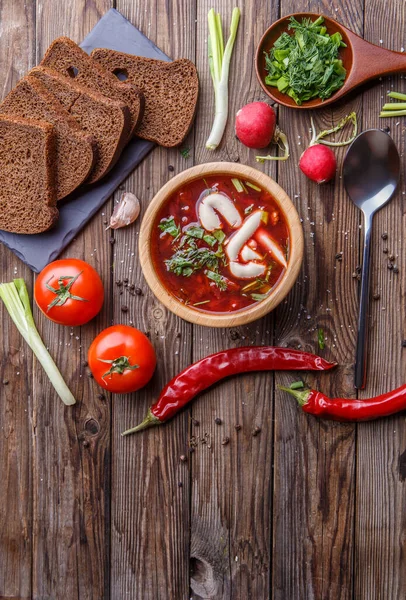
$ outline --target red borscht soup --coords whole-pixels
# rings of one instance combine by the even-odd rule
[[[152,258],[155,270],[166,289],[181,302],[197,310],[213,312],[234,312],[264,300],[279,282],[286,269],[289,252],[289,232],[284,216],[273,197],[252,182],[220,174],[194,180],[180,187],[161,208],[153,226],[151,244]]]

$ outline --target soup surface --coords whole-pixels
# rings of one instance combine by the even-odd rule
[[[271,195],[250,181],[219,174],[191,181],[179,188],[162,207],[158,214],[153,227],[151,245],[152,258],[155,270],[166,289],[181,302],[197,310],[212,312],[234,312],[265,299],[278,283],[286,269],[289,250],[289,238],[287,225],[282,212]]]

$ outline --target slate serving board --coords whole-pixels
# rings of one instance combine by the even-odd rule
[[[41,271],[45,265],[55,259],[106,201],[120,184],[155,145],[151,142],[135,138],[126,147],[117,163],[109,174],[98,183],[81,189],[58,204],[60,217],[55,227],[48,232],[29,236],[0,231],[0,240],[35,272]],[[80,45],[89,54],[95,48],[107,48],[146,57],[169,61],[168,57],[116,10],[111,8],[100,20]]]

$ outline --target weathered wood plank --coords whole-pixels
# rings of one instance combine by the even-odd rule
[[[52,324],[36,311],[36,319],[51,352],[77,399],[77,405],[73,408],[63,406],[40,371],[36,370],[34,396],[35,432],[33,452],[34,458],[34,519],[33,598],[44,598],[100,599],[109,597],[109,554],[110,440],[110,401],[98,398],[99,389],[87,375],[83,365],[89,345],[96,334],[109,324],[111,319],[111,290],[110,271],[111,247],[106,236],[103,213],[111,211],[104,208],[66,250],[62,255],[81,258],[93,265],[100,274],[105,286],[105,302],[102,312],[93,322],[80,328],[66,328]],[[49,1],[39,2],[37,6],[37,60],[39,61],[49,44],[60,35],[67,35],[79,43],[97,21],[111,6],[110,0],[98,0],[91,3],[75,2],[60,4]]]
[[[141,216],[135,226],[115,232],[113,280],[127,278],[143,290],[144,296],[131,296],[126,289],[121,297],[117,287],[114,291],[114,323],[128,323],[148,333],[157,352],[158,364],[157,371],[151,383],[145,389],[131,396],[115,397],[113,407],[113,431],[111,565],[111,598],[139,598],[145,600],[186,600],[189,595],[189,464],[180,461],[180,455],[188,455],[189,417],[186,411],[171,423],[157,430],[151,430],[123,439],[120,434],[123,430],[140,421],[166,382],[191,361],[191,325],[174,316],[159,303],[149,290],[142,275],[138,258],[138,233],[143,214],[150,200],[162,185],[173,175],[192,165],[192,158],[185,161],[178,149],[169,150],[156,147],[125,183],[125,189],[133,192],[140,198],[142,206]],[[154,4],[154,12],[144,3],[134,3],[127,0],[119,0],[116,8],[172,58],[185,57],[195,59],[195,3],[170,3],[160,0]],[[193,132],[183,146],[193,147]],[[126,314],[120,311],[124,304],[130,309]],[[173,171],[168,170],[168,165],[173,165]]]
[[[194,593],[193,598],[229,598],[245,600],[270,597],[271,550],[270,545],[271,533],[273,414],[273,373],[247,375],[227,381],[202,395],[193,406],[193,415],[201,424],[192,431],[201,438],[208,434],[211,440],[211,446],[199,443],[192,457],[191,548],[191,586]],[[202,91],[199,114],[196,123],[195,159],[198,163],[212,161],[237,161],[255,164],[254,151],[249,151],[236,140],[234,134],[234,115],[240,107],[251,101],[264,99],[256,80],[253,64],[256,45],[267,25],[277,18],[277,5],[256,1],[241,5],[242,14],[230,71],[230,109],[227,130],[221,147],[215,152],[206,151],[205,145],[214,117],[213,89],[207,61],[207,14],[212,5],[209,1],[199,1],[197,19],[197,61]],[[258,322],[234,331],[194,327],[193,356],[194,361],[213,352],[234,346],[272,344],[273,320],[269,317]],[[236,4],[230,0],[223,0],[214,6],[223,18],[224,37],[228,37],[232,9]],[[276,171],[275,164],[260,166],[275,177]],[[252,433],[256,425],[263,429],[255,438]],[[215,425],[215,417],[222,418],[222,425]],[[231,442],[222,446],[222,441],[228,437]],[[235,425],[241,425],[241,431],[235,431]]]
[[[9,317],[4,305],[0,301],[0,320],[2,324],[2,347],[0,363],[0,584],[0,598],[31,598],[32,512],[32,466],[31,448],[32,426],[32,354]],[[16,3],[12,0],[5,0],[0,5],[0,48],[1,98],[5,96],[35,60],[35,2]],[[18,277],[23,277],[29,289],[32,288],[32,273],[6,247],[0,246],[0,262],[2,266],[1,282],[6,282]]]
[[[353,576],[354,455],[355,449],[355,426],[321,423],[300,413],[300,409],[283,393],[277,391],[275,407],[275,457],[273,597],[277,600],[304,598],[352,598]],[[287,302],[276,310],[276,343],[300,348],[322,354],[339,362],[340,367],[330,375],[305,376],[306,383],[332,395],[354,395],[352,383],[352,366],[355,338],[355,318],[357,307],[357,287],[351,275],[359,259],[358,214],[346,196],[338,174],[334,184],[318,186],[307,180],[297,167],[300,156],[310,139],[310,114],[280,108],[280,126],[287,132],[292,150],[290,162],[280,169],[279,182],[287,191],[296,204],[303,223],[305,238],[305,253],[302,272]],[[337,9],[316,1],[305,3],[301,10],[333,16],[354,30],[362,33],[363,17],[361,5],[343,1]],[[313,114],[317,128],[325,129],[352,110],[356,110],[360,119],[361,100],[357,99]],[[287,0],[281,0],[281,15],[298,11],[297,3]],[[276,384],[288,385],[300,376],[293,374],[276,374]],[[323,329],[327,346],[323,352],[318,348],[317,331]],[[345,152],[340,148],[336,153],[340,166]],[[342,261],[337,261],[335,256],[342,251]]]
[[[357,441],[357,472],[356,489],[357,503],[356,524],[355,587],[354,596],[374,600],[384,597],[399,600],[406,597],[406,492],[405,469],[406,431],[404,414],[399,416],[359,426]],[[372,293],[380,293],[380,299],[371,304],[369,355],[367,387],[359,396],[366,397],[387,391],[404,383],[406,379],[406,358],[400,342],[405,338],[406,243],[405,238],[406,212],[404,170],[399,190],[388,206],[376,215],[373,234],[374,238],[372,254]],[[384,5],[377,1],[367,0],[365,4],[365,39],[399,51],[404,44],[404,24],[406,16],[404,3],[393,1]],[[366,128],[390,125],[391,133],[403,157],[405,151],[404,118],[385,120],[379,119],[379,111],[386,98],[387,91],[391,89],[406,91],[404,78],[396,77],[377,82],[364,96],[364,120]],[[400,273],[394,273],[387,268],[388,255],[382,252],[386,246],[395,257]],[[386,241],[381,238],[383,231],[389,233]]]

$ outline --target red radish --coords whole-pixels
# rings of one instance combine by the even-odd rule
[[[299,163],[299,167],[304,174],[310,179],[318,184],[325,183],[333,179],[335,175],[337,166],[335,154],[329,147],[321,144],[315,144],[306,149],[301,156]]]
[[[276,125],[276,115],[274,109],[265,102],[254,102],[246,105],[237,112],[235,124],[235,128],[236,134],[239,139],[246,147],[259,149],[267,147],[274,138]]]

